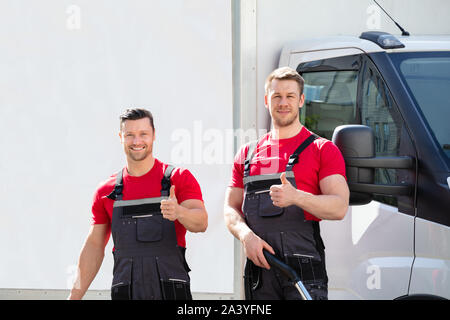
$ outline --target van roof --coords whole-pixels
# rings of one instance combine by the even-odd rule
[[[297,53],[322,50],[343,49],[351,48],[360,50],[366,53],[386,51],[387,52],[425,51],[445,51],[450,50],[450,35],[424,35],[422,36],[395,36],[398,40],[404,44],[405,48],[389,49],[383,49],[377,44],[371,41],[359,38],[358,36],[339,36],[321,37],[299,40],[288,44],[283,48],[283,52],[288,53]]]

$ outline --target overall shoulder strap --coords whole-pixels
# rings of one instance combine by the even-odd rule
[[[291,171],[293,167],[298,161],[298,156],[312,143],[315,139],[319,138],[319,136],[313,133],[301,144],[300,145],[289,158],[289,159],[288,163],[286,167],[286,171]]]
[[[245,177],[249,176],[250,172],[250,163],[254,155],[255,150],[258,143],[258,140],[254,140],[249,143],[249,147],[247,153],[246,158],[244,162],[244,177]]]
[[[123,169],[118,172],[117,172],[114,189],[113,190],[107,197],[113,200],[121,200],[122,196],[123,186]]]
[[[170,165],[168,165],[164,173],[163,177],[161,181],[161,195],[162,197],[166,197],[169,196],[170,192],[171,183],[170,182],[170,178],[172,173],[175,168],[174,166]]]

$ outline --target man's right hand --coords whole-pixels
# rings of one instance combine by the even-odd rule
[[[263,252],[263,248],[273,254],[275,254],[274,250],[269,244],[254,233],[255,232],[249,231],[243,238],[242,242],[244,247],[244,251],[246,255],[256,266],[261,267],[266,269],[270,269],[270,266],[265,258]]]
[[[73,284],[68,300],[78,300],[82,298],[101,267],[104,256],[104,251],[110,236],[110,224],[95,224],[90,227],[89,233],[82,248],[78,262],[76,279]]]
[[[246,256],[257,266],[267,269],[271,269],[263,254],[263,248],[275,255],[273,248],[266,242],[254,233],[248,226],[240,209],[242,205],[244,197],[244,188],[228,187],[225,194],[224,215],[226,226],[235,237],[240,240],[243,245]]]

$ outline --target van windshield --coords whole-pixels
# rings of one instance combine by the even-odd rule
[[[405,85],[421,110],[437,142],[440,146],[448,161],[450,161],[450,52],[410,52],[408,53],[391,53],[390,56],[400,75]]]

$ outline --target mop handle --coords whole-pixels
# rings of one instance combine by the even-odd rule
[[[298,275],[293,268],[278,259],[273,255],[267,251],[263,249],[263,253],[267,261],[271,266],[276,268],[280,270],[287,278],[295,283],[295,286],[301,295],[304,300],[312,300],[312,298],[303,284]]]

